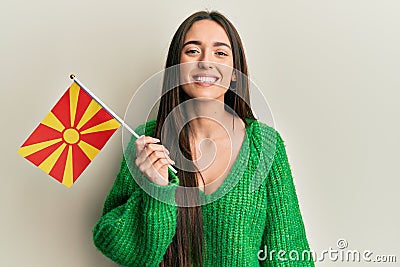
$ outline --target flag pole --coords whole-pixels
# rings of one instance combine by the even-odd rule
[[[112,116],[124,127],[132,134],[137,138],[141,137],[128,125],[116,114],[106,105],[98,98],[86,87],[76,78],[75,74],[70,74],[70,79],[77,83],[83,90],[87,93],[101,106]],[[170,165],[167,166],[175,173],[177,173],[177,170],[175,169]]]

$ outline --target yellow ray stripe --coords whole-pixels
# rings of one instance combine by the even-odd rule
[[[86,142],[85,142],[81,140],[78,144],[78,145],[88,158],[92,161],[99,152],[99,150]]]
[[[65,128],[65,127],[55,115],[51,112],[49,112],[46,117],[45,117],[41,123],[47,126],[60,132],[62,132]]]
[[[92,100],[87,108],[84,113],[81,119],[76,128],[79,130],[82,126],[86,124],[86,122],[90,120],[101,108],[101,107],[96,101],[92,99]]]
[[[22,157],[26,157],[32,154],[48,147],[61,141],[62,141],[62,138],[58,138],[56,139],[50,140],[34,144],[26,146],[19,148],[18,152]]]
[[[41,163],[38,167],[44,171],[44,172],[49,173],[54,166],[56,162],[59,158],[64,149],[65,149],[66,145],[65,143],[62,143],[54,152]]]
[[[70,90],[70,117],[71,127],[74,127],[75,122],[75,118],[77,105],[80,88],[79,85],[78,86],[75,82],[71,85]]]
[[[110,119],[110,120],[97,125],[87,129],[81,132],[81,134],[86,134],[90,133],[103,131],[117,129],[120,125],[120,123],[114,119]]]
[[[65,169],[64,168],[64,172],[62,184],[63,184],[68,187],[68,188],[72,186],[73,182],[73,163],[72,146],[69,146]]]

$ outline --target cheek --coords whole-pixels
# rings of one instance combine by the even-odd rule
[[[219,84],[222,87],[226,90],[226,89],[230,89],[229,88],[231,81],[230,77],[228,76],[224,76],[224,77]]]
[[[221,67],[220,70],[221,73],[223,78],[222,79],[220,82],[220,85],[225,88],[228,89],[230,86],[231,81],[233,77],[232,76],[233,69],[232,67],[228,67],[224,66],[225,67]],[[227,64],[226,64],[226,65],[230,66]]]
[[[182,52],[180,56],[180,63],[184,63],[194,61],[193,57],[191,57],[187,55],[183,52]]]
[[[181,59],[181,64],[179,68],[180,75],[180,84],[182,85],[187,83],[190,82],[190,74],[193,68],[193,64],[191,64],[188,62],[183,62]]]

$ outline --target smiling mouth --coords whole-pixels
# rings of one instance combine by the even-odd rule
[[[196,84],[202,85],[205,86],[214,84],[219,78],[214,76],[210,76],[194,75],[193,78]]]

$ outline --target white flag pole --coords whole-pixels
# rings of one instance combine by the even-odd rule
[[[75,74],[70,74],[70,79],[71,79],[75,82],[87,93],[101,106],[112,116],[124,127],[137,138],[141,137],[140,136],[116,114],[106,105],[98,98],[76,78]],[[170,165],[167,166],[175,173],[177,173],[177,171]]]

